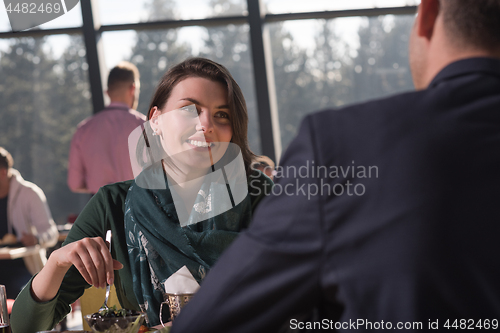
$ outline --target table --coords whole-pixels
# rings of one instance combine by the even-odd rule
[[[39,245],[30,246],[26,247],[22,246],[16,247],[0,247],[0,260],[9,260],[21,258],[35,254],[39,253],[40,249],[43,248]],[[55,246],[54,248],[60,247],[60,245],[66,238],[71,228],[72,224],[65,224],[67,225],[58,226],[59,235],[58,238],[59,247]]]
[[[13,248],[9,247],[4,247],[0,248],[0,260],[6,260],[22,258],[26,256],[28,256],[39,253],[41,246],[39,245],[33,245],[35,246],[23,247],[17,247]]]
[[[69,233],[73,224],[67,223],[64,225],[59,225],[57,226],[59,234],[58,241],[60,243],[64,242],[64,241]]]
[[[58,242],[62,243],[63,242],[64,242],[67,237],[67,236],[69,233],[69,231],[59,231]]]

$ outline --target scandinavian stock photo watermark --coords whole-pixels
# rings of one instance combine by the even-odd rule
[[[268,184],[269,188],[265,188],[264,192],[268,194],[291,196],[301,196],[305,197],[309,200],[314,196],[331,195],[340,196],[344,195],[351,196],[363,196],[366,192],[366,185],[363,181],[379,177],[379,171],[378,166],[370,166],[360,165],[353,161],[348,165],[316,165],[315,161],[311,161],[307,160],[302,166],[277,166],[273,172],[275,183],[272,187]],[[258,186],[258,177],[254,176],[250,180],[250,187],[259,195],[261,190]]]
[[[65,14],[74,8],[79,2],[79,0],[8,0],[3,0],[6,11],[13,31],[16,32],[21,31],[35,27],[53,20]]]
[[[379,321],[372,321],[365,319],[358,319],[354,320],[350,319],[345,321],[336,321],[328,319],[324,319],[320,321],[300,321],[296,319],[291,319],[289,323],[290,329],[295,330],[355,330],[371,331],[386,330],[408,330],[412,331],[423,330],[467,330],[498,330],[499,326],[499,319],[462,319],[432,320],[430,319],[425,322],[418,321],[410,322],[394,322],[381,320]]]

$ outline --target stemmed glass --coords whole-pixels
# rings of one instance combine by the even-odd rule
[[[11,333],[7,306],[7,302],[6,290],[4,285],[0,285],[0,333]]]

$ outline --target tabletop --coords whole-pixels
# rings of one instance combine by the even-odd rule
[[[40,252],[41,246],[39,245],[33,245],[35,246],[31,246],[25,247],[24,246],[18,247],[7,247],[9,246],[0,247],[0,260],[15,259],[21,258],[38,253]]]

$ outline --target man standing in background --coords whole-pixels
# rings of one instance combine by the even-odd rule
[[[32,246],[38,244],[45,248],[56,244],[58,237],[57,228],[53,220],[43,191],[33,183],[25,181],[17,170],[13,169],[13,159],[8,151],[0,146],[0,242],[5,243],[13,243],[20,242],[25,246]],[[38,253],[21,259],[9,260],[0,260],[0,284],[6,285],[8,298],[15,298],[22,288],[29,280],[32,274],[37,273],[44,265],[46,258],[44,248]]]
[[[134,178],[129,156],[128,143],[128,136],[136,128],[145,122],[145,116],[135,110],[137,106],[140,86],[138,68],[129,62],[121,62],[111,70],[108,79],[108,88],[107,93],[111,101],[110,105],[103,110],[81,122],[72,140],[69,157],[68,174],[68,186],[74,192],[95,194],[101,186]]]

